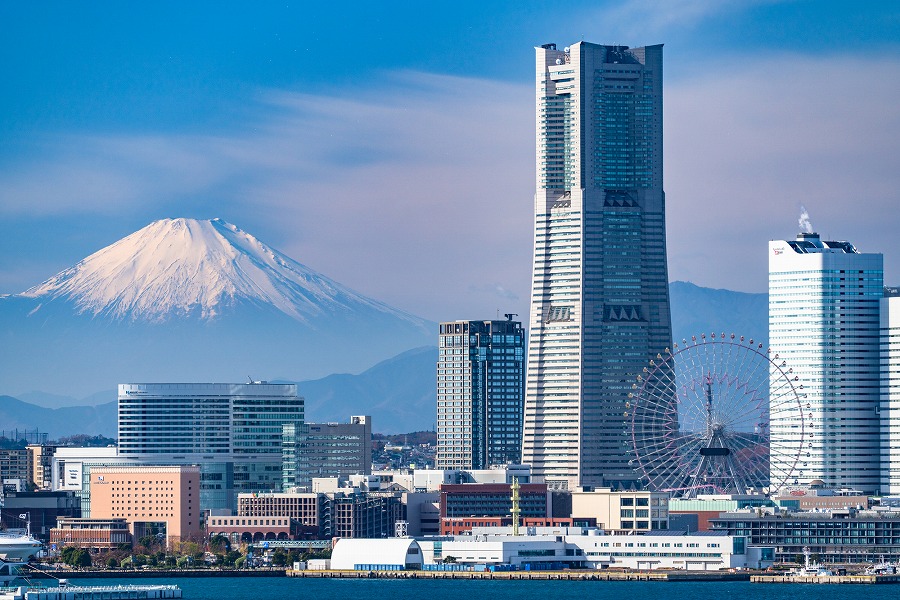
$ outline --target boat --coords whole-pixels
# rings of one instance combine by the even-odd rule
[[[900,565],[896,562],[881,561],[868,567],[863,573],[867,575],[891,575],[900,573]]]
[[[4,531],[0,531],[0,559],[7,561],[22,561],[26,562],[32,557],[37,555],[43,548],[42,542],[34,537],[30,531],[30,513],[24,513],[19,515],[19,519],[25,520],[25,529],[9,529]]]
[[[804,565],[790,571],[789,575],[793,577],[826,577],[835,575],[835,573],[817,562],[812,560],[809,548],[807,546],[804,550]]]
[[[69,600],[76,598],[83,600],[177,600],[182,598],[182,590],[176,585],[123,585],[101,586],[78,586],[69,584],[66,579],[59,579],[57,587],[45,586],[25,586],[0,588],[0,600]]]

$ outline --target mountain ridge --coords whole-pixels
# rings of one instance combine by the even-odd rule
[[[269,377],[269,381],[297,382],[299,394],[306,398],[306,418],[312,422],[344,422],[352,415],[369,415],[373,417],[373,431],[380,433],[405,433],[433,428],[435,419],[437,347],[427,345],[413,348],[372,364],[357,373],[331,373],[319,378],[309,379]],[[688,282],[672,282],[670,286],[674,337],[678,340],[706,332],[732,332],[765,342],[767,330],[767,295],[704,288]],[[61,435],[104,433],[110,430],[108,426],[98,431],[65,430]],[[40,428],[40,421],[36,420],[18,422],[20,427]],[[219,381],[241,381],[249,372],[233,375]],[[0,397],[0,422],[12,422],[6,414]],[[266,371],[252,371],[253,375],[271,373],[272,369]],[[103,403],[114,405],[115,391],[110,391],[112,403]],[[111,424],[114,436],[115,416],[113,411]],[[99,391],[92,397],[100,399],[104,397]],[[139,379],[125,379],[118,382],[135,381]],[[29,392],[37,399],[39,392]],[[80,421],[71,418],[69,425]]]
[[[358,372],[409,349],[432,343],[437,324],[367,297],[282,254],[237,227],[221,220],[165,219],[153,223],[100,250],[23,293],[0,296],[0,394],[36,390],[52,394],[82,397],[124,381],[241,381],[248,375],[277,373],[298,380],[319,378],[337,371]]]
[[[220,219],[200,220],[179,218],[156,221],[83,259],[73,266],[16,296],[45,301],[64,299],[74,303],[79,312],[119,319],[144,320],[162,322],[174,317],[198,316],[202,319],[213,319],[235,302],[246,301],[270,305],[303,323],[328,311],[354,310],[360,305],[415,322],[423,320],[363,296],[275,250],[235,226]],[[36,313],[44,306],[42,301],[28,316]]]

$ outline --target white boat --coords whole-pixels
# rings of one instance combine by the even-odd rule
[[[900,567],[895,561],[894,563],[884,561],[872,565],[866,569],[864,573],[868,575],[887,575],[900,573]]]
[[[30,513],[24,513],[18,517],[25,520],[25,529],[11,529],[4,531],[0,531],[0,559],[8,561],[22,561],[26,562],[33,556],[37,555],[43,547],[42,543],[31,535],[30,530]]]
[[[4,531],[0,533],[0,559],[8,561],[27,561],[31,557],[36,555],[43,548],[43,544],[26,531]]]
[[[804,548],[804,565],[796,569],[790,570],[790,575],[796,577],[823,577],[836,575],[836,574],[817,562],[812,561],[809,548]]]

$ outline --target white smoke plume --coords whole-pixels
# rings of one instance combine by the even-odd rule
[[[799,226],[802,233],[812,233],[814,231],[809,218],[809,214],[806,209],[802,204],[800,207],[801,212],[798,221]]]

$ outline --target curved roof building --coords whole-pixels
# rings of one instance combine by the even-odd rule
[[[410,568],[421,569],[423,562],[423,555],[419,545],[413,538],[395,538],[377,539],[343,538],[338,540],[332,552],[331,561],[331,568],[335,570],[352,570],[360,568],[384,570],[400,570]]]

